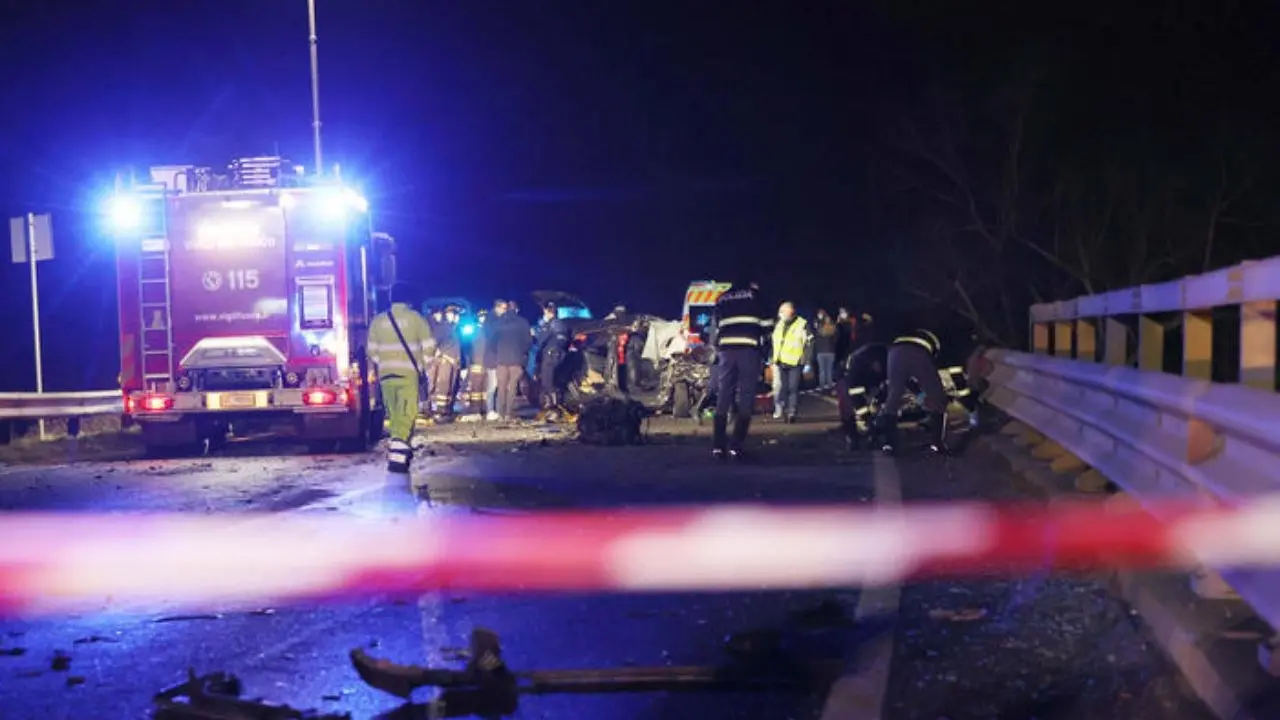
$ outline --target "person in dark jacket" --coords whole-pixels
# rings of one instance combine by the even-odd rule
[[[948,400],[938,374],[937,360],[941,347],[938,337],[931,331],[921,329],[897,336],[889,346],[886,362],[887,385],[885,402],[875,420],[875,430],[881,439],[881,449],[888,454],[896,453],[898,442],[897,423],[904,393],[910,380],[914,379],[924,395],[924,407],[928,415],[926,423],[930,431],[929,448],[936,453],[948,452],[946,441],[946,408]]]
[[[846,359],[852,351],[853,333],[853,327],[854,321],[847,307],[840,307],[835,320],[837,329],[835,348],[837,366],[843,366]]]
[[[716,377],[718,386],[713,431],[713,454],[718,458],[741,458],[749,429],[762,369],[762,344],[769,315],[756,282],[735,283],[716,300],[715,311],[717,364]],[[736,406],[736,413],[732,439],[728,435],[728,415]]]
[[[515,404],[524,367],[533,340],[529,323],[521,316],[509,310],[509,304],[500,300],[495,302],[494,315],[490,322],[486,350],[494,369],[496,392],[496,411],[500,420],[509,421],[515,418]]]
[[[547,303],[544,307],[544,316],[538,327],[537,337],[535,342],[537,362],[537,379],[541,394],[540,402],[542,409],[547,410],[559,406],[562,401],[559,372],[560,368],[566,357],[570,340],[567,326],[558,316],[558,307],[553,303]]]
[[[814,337],[814,353],[818,368],[819,380],[819,388],[828,389],[834,386],[834,372],[838,339],[838,328],[836,323],[828,314],[825,309],[817,309],[812,330]]]

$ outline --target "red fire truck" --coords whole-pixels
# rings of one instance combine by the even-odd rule
[[[148,449],[224,442],[227,437],[282,430],[308,441],[316,449],[363,449],[382,433],[380,399],[364,353],[367,325],[378,309],[379,290],[394,280],[394,242],[388,235],[372,232],[365,200],[338,180],[312,181],[280,158],[249,158],[233,162],[225,173],[194,166],[152,167],[149,182],[119,188],[109,204],[117,254],[121,373],[126,418],[138,423]]]

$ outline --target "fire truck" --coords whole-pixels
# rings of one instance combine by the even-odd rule
[[[313,450],[363,449],[382,436],[380,396],[364,353],[367,328],[395,274],[393,238],[372,231],[366,200],[336,178],[312,178],[279,157],[239,159],[222,172],[199,166],[151,167],[149,182],[119,183],[107,207],[116,245],[122,388],[126,420],[137,424],[149,450],[224,443],[228,437],[282,431],[307,441]]]

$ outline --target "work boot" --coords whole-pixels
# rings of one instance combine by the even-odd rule
[[[946,442],[948,425],[946,413],[934,413],[930,415],[926,422],[929,434],[929,449],[933,452],[939,454],[950,454],[950,449]]]
[[[726,459],[727,455],[725,450],[718,447],[713,449],[712,453],[713,459],[720,460],[722,461]]]
[[[393,439],[388,442],[387,461],[387,472],[405,475],[409,474],[413,451],[409,443],[403,440]]]

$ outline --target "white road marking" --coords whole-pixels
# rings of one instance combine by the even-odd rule
[[[894,650],[895,628],[890,627],[857,650],[857,665],[853,672],[834,681],[819,720],[868,720],[883,717],[885,695],[888,688],[889,672]],[[855,611],[855,622],[874,622],[878,619],[897,615],[901,592],[899,585],[862,589]],[[892,458],[876,453],[873,467],[876,503],[887,506],[901,505],[901,487],[896,465]]]

